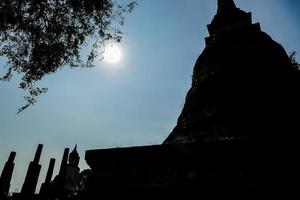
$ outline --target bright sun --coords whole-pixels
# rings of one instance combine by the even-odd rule
[[[108,44],[105,48],[104,55],[103,53],[104,59],[104,60],[110,63],[118,63],[121,59],[122,55],[120,47],[117,46],[113,44]]]

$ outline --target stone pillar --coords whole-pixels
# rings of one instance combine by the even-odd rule
[[[41,166],[39,163],[40,158],[43,146],[42,144],[39,144],[33,161],[31,162],[30,162],[25,179],[21,192],[21,195],[25,197],[31,197],[34,195],[40,172],[41,168]]]
[[[51,158],[50,161],[46,177],[45,182],[45,184],[49,184],[51,182],[54,168],[55,164],[55,159],[53,158]]]
[[[69,150],[69,148],[65,148],[61,164],[59,174],[60,176],[65,174],[66,167],[68,162]]]
[[[44,197],[48,197],[46,196],[49,195],[49,188],[52,178],[54,168],[55,164],[55,161],[57,161],[53,158],[51,158],[50,161],[46,176],[45,181],[41,186],[40,192],[40,196]]]
[[[16,153],[17,152],[11,152],[9,157],[5,165],[1,174],[0,181],[0,199],[2,199],[6,198],[9,192],[10,184],[10,183],[12,176],[14,168],[14,161]]]
[[[59,178],[58,181],[58,192],[61,197],[63,194],[64,181],[66,170],[67,164],[68,164],[69,148],[65,148],[63,156],[61,163],[60,169],[58,177]]]

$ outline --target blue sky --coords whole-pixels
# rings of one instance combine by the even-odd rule
[[[126,18],[124,40],[120,45],[123,55],[121,62],[114,65],[104,62],[96,62],[96,67],[91,69],[64,69],[40,82],[40,86],[45,86],[49,88],[48,93],[39,98],[37,104],[23,113],[16,116],[17,109],[24,103],[22,97],[24,93],[17,88],[19,80],[17,76],[9,83],[0,83],[0,171],[2,169],[10,151],[16,151],[15,168],[11,189],[18,192],[21,188],[29,162],[33,159],[37,144],[41,143],[45,146],[40,160],[43,166],[39,182],[43,183],[50,157],[56,158],[56,172],[59,167],[64,148],[68,147],[72,148],[77,143],[81,158],[80,165],[82,169],[87,167],[84,160],[85,150],[93,149],[142,145],[160,144],[168,135],[175,125],[184,103],[185,96],[191,84],[191,77],[194,64],[204,47],[204,38],[208,35],[206,25],[210,23],[216,11],[216,0],[139,0],[139,4],[135,11]],[[267,32],[275,40],[284,46],[288,52],[295,51],[300,52],[299,1],[293,0],[236,0],[237,6],[246,11],[252,11],[254,22],[260,22],[263,31]],[[0,58],[0,63],[4,64],[4,59]]]

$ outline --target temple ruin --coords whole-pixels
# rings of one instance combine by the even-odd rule
[[[39,195],[34,193],[41,166],[39,164],[42,148],[39,144],[34,160],[30,163],[21,194],[20,198],[47,199],[112,199],[116,197],[129,198],[140,198],[182,197],[186,199],[195,198],[216,194],[222,195],[242,193],[248,195],[263,192],[270,195],[279,192],[286,194],[298,193],[300,174],[298,160],[300,128],[298,124],[300,109],[300,98],[297,93],[300,85],[300,71],[294,68],[291,59],[282,46],[276,42],[266,33],[262,31],[259,23],[252,23],[251,14],[237,8],[233,0],[218,0],[218,10],[211,23],[207,26],[209,35],[205,40],[206,46],[196,62],[194,68],[191,87],[187,94],[185,104],[175,127],[168,137],[159,145],[135,147],[92,150],[86,151],[85,160],[91,169],[79,173],[78,163],[80,158],[76,148],[69,154],[69,148],[65,149],[62,160],[59,174],[52,180],[55,159],[50,159],[47,175]],[[15,152],[11,152],[0,178],[0,195],[1,200],[7,197],[14,164]],[[17,199],[15,196],[8,199]]]

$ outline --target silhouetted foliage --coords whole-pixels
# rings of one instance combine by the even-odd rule
[[[91,67],[96,56],[101,53],[98,48],[103,47],[107,42],[120,42],[122,38],[122,33],[119,28],[124,24],[124,13],[130,13],[136,5],[137,1],[131,1],[124,5],[119,4],[116,0],[0,0],[0,56],[5,57],[9,60],[5,66],[6,74],[0,78],[4,81],[9,81],[15,72],[22,76],[19,86],[23,90],[28,91],[29,95],[25,97],[26,105],[20,108],[18,112],[23,112],[28,106],[34,105],[37,96],[47,91],[47,88],[39,88],[35,84],[45,76],[56,72],[57,70],[67,66],[74,67]],[[93,39],[94,43],[86,61],[83,61],[80,54],[81,46],[87,43],[87,39]]]
[[[292,67],[297,70],[300,70],[300,65],[296,60],[296,52],[294,51],[290,53],[289,58],[292,64]]]

